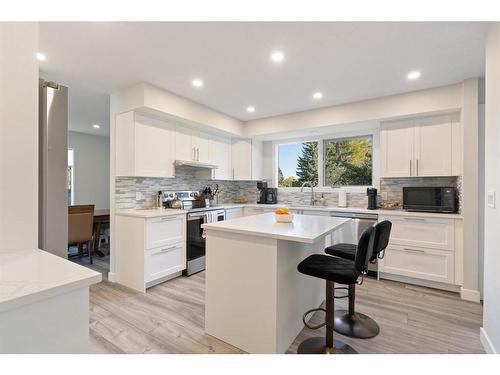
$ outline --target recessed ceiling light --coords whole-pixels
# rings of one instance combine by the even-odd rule
[[[419,78],[420,78],[421,74],[419,71],[412,71],[408,73],[407,78],[410,80],[415,80]]]
[[[321,92],[316,92],[313,94],[313,98],[317,100],[322,99],[323,95]]]
[[[283,52],[280,51],[276,51],[271,54],[271,60],[274,62],[281,62],[283,61],[285,56],[284,56]]]
[[[199,88],[203,86],[203,81],[199,79],[195,79],[192,81],[192,85],[195,87]]]
[[[98,129],[100,128],[100,125],[96,124],[93,124],[93,128]]]
[[[251,106],[249,106],[246,108],[247,112],[252,113],[255,111],[255,107]]]
[[[40,52],[37,52],[35,55],[37,59],[37,60],[41,61],[45,61],[47,59],[46,55]]]

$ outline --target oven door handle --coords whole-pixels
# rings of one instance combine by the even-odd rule
[[[206,217],[206,214],[204,213],[202,214],[192,214],[188,215],[188,216],[187,220],[190,221],[197,220],[201,218]]]

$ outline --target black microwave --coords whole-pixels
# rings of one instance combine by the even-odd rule
[[[403,187],[403,209],[410,211],[434,212],[447,213],[453,213],[457,212],[457,200],[455,187]]]

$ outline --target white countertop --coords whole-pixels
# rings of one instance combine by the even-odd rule
[[[307,243],[313,243],[319,238],[326,235],[341,226],[350,221],[350,219],[329,217],[327,216],[302,215],[294,215],[294,219],[292,223],[276,223],[274,213],[265,213],[263,214],[244,217],[202,225],[208,232],[212,230],[236,233],[291,241]]]
[[[160,208],[152,208],[150,209],[140,209],[120,210],[116,212],[116,215],[121,216],[126,216],[144,218],[165,217],[163,216],[178,215],[184,214],[188,211],[180,209]]]
[[[366,208],[352,207],[319,206],[298,206],[282,204],[224,204],[223,206],[226,208],[246,207],[266,209],[274,209],[278,207],[287,207],[292,210],[315,211],[329,212],[354,213],[369,213],[377,215],[387,215],[410,216],[434,217],[461,219],[463,218],[461,214],[434,213],[430,212],[411,212],[400,209],[390,210],[379,209],[371,210]]]
[[[102,278],[102,274],[41,250],[36,249],[10,252],[0,252],[0,312],[8,310],[78,289],[100,282]]]
[[[256,208],[273,210],[278,207],[287,207],[292,210],[315,211],[325,212],[356,213],[368,213],[376,215],[393,215],[404,216],[427,217],[434,217],[458,219],[463,219],[461,214],[432,213],[422,212],[410,212],[399,209],[393,210],[382,210],[384,209],[368,210],[367,208],[351,207],[319,206],[298,206],[282,204],[238,204],[224,204],[217,206],[225,209],[250,207],[251,208]],[[149,218],[183,214],[187,212],[186,210],[176,209],[152,208],[150,209],[135,209],[117,211],[115,215],[145,218]]]

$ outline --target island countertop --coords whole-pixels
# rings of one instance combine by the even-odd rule
[[[265,214],[255,215],[214,223],[203,224],[202,228],[209,231],[220,231],[250,235],[312,244],[319,238],[328,234],[351,220],[347,218],[307,215],[294,215],[294,219],[292,223],[276,223],[274,213],[263,213]]]
[[[38,249],[0,253],[0,312],[15,308],[47,298],[100,282],[102,278],[101,274],[94,271]]]

